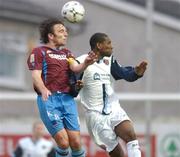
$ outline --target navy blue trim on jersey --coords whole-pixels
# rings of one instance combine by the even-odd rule
[[[47,54],[43,51],[42,50],[43,58],[43,74],[44,80],[46,83],[47,78],[46,80],[47,76],[47,63],[45,59],[45,54]]]
[[[105,84],[102,84],[103,96],[103,108],[102,113],[105,114],[106,114],[105,111],[107,104],[107,96],[105,88]]]
[[[134,67],[130,66],[123,67],[119,65],[117,61],[113,59],[113,55],[112,57],[111,66],[111,74],[115,80],[118,80],[123,79],[127,81],[132,82],[136,80],[141,77],[143,76],[138,76],[135,72],[135,71]]]
[[[110,111],[108,111],[108,106],[109,108],[108,104],[109,106],[108,101],[108,96],[106,90],[106,85],[104,84],[102,84],[103,98],[103,105],[102,114],[107,115],[108,115],[112,112]]]

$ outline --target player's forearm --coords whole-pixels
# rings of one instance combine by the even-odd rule
[[[42,81],[37,79],[33,79],[33,83],[34,85],[38,90],[39,92],[40,90],[41,95],[44,90],[48,90],[47,89]]]
[[[79,64],[71,65],[70,67],[73,72],[78,73],[82,72],[86,69],[88,65],[84,63]]]

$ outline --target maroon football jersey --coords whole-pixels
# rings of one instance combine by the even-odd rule
[[[32,70],[42,70],[42,74],[41,76],[44,83],[47,88],[52,92],[60,91],[61,92],[65,92],[65,93],[70,91],[69,78],[69,71],[70,71],[69,67],[68,58],[74,58],[73,54],[69,50],[65,49],[56,50],[45,46],[41,46],[34,49],[33,50],[29,57],[27,61],[29,69]],[[39,94],[40,94],[36,88],[37,87],[34,87],[36,92]]]

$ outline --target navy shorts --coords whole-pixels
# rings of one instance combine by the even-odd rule
[[[50,96],[49,96],[47,101],[43,101],[41,95],[38,95],[37,100],[38,107],[41,118],[44,124],[51,135],[54,136],[56,133],[64,128],[70,130],[77,131],[81,130],[80,129],[78,114],[77,107],[76,103],[71,95],[63,93],[54,93]]]

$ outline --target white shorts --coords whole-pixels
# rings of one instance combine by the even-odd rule
[[[124,110],[121,108],[119,103],[117,104],[113,104],[114,108],[112,109],[112,113],[108,115],[104,115],[96,111],[86,111],[85,116],[86,114],[86,122],[88,130],[89,133],[91,137],[97,145],[104,149],[108,152],[110,152],[116,147],[119,142],[119,137],[115,134],[114,130],[115,126],[116,126],[123,121],[127,120],[131,120],[130,119]]]

